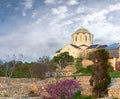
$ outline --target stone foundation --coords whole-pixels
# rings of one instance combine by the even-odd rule
[[[20,79],[17,78],[13,79],[14,78],[10,79],[10,83],[8,83],[6,82],[7,78],[1,77],[0,80],[0,99],[24,99],[24,98],[26,99],[29,97],[28,94],[30,91],[34,89],[35,91],[35,86],[40,87],[38,86],[43,86],[43,87],[47,85],[47,84],[54,83],[58,80],[59,80],[61,79],[50,78],[45,80],[33,79],[22,78]],[[115,97],[120,98],[120,78],[115,78],[111,80],[113,81],[112,82],[108,89],[108,96],[111,97]],[[84,76],[82,77],[77,77],[76,80],[80,83],[82,88],[82,92],[80,92],[84,95],[89,95],[93,94],[91,92],[91,85],[90,87],[89,82],[90,76]],[[15,98],[1,98],[3,97],[17,97]],[[30,99],[41,99],[37,97],[37,98],[28,98]],[[63,79],[67,79],[65,78],[60,78]],[[72,79],[74,78],[70,78],[68,79]]]

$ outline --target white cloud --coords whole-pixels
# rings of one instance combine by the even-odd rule
[[[53,14],[59,14],[66,13],[68,10],[66,6],[59,6],[61,7],[53,8],[51,10]]]
[[[25,12],[33,7],[33,0],[25,0],[25,1],[21,3],[24,7],[23,10],[22,15],[25,16],[28,14]]]
[[[53,15],[51,16],[52,17],[52,21],[49,23],[52,26],[52,25],[58,24],[59,22],[61,22],[61,20],[62,20],[72,15],[71,13],[68,13],[68,9],[67,6],[60,6],[56,8],[51,8],[51,11]],[[59,24],[59,25],[61,25]],[[62,24],[62,23],[61,23]]]
[[[76,9],[76,13],[84,13],[85,12],[85,8],[83,7],[79,7]]]
[[[93,23],[97,25],[101,25],[99,24],[104,25],[106,25],[107,20],[106,17],[108,13],[118,10],[120,10],[120,7],[117,7],[119,5],[120,6],[120,3],[112,5],[111,5],[105,9],[102,10],[98,12],[94,12],[91,14],[86,15],[83,19],[85,24],[89,24],[89,22],[93,24]]]
[[[34,12],[33,13],[31,17],[34,18],[37,16],[37,12],[36,11]]]
[[[24,10],[22,13],[22,16],[26,16],[26,12]]]
[[[41,20],[42,22],[41,18],[38,18],[35,23],[37,24],[41,24]]]
[[[76,0],[68,0],[67,3],[69,5],[74,5],[78,4],[78,1]]]
[[[116,10],[120,10],[120,3],[118,3],[114,5],[110,5],[108,9],[110,10],[108,11],[112,11],[111,12]]]
[[[33,0],[25,0],[24,4],[23,2],[24,8],[25,9],[31,9],[33,5],[31,4],[33,4]]]
[[[55,0],[45,0],[44,3],[48,4],[52,4],[55,3]]]
[[[67,25],[69,25],[73,23],[73,21],[69,20],[64,23]]]
[[[63,0],[44,0],[44,3],[47,4],[61,4],[65,1]]]

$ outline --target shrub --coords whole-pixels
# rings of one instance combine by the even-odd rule
[[[78,58],[77,57],[75,66],[76,68],[78,72],[82,67],[82,63],[81,59]]]
[[[49,84],[45,89],[47,93],[48,93],[50,97],[49,98],[45,96],[44,97],[43,95],[44,99],[72,99],[77,91],[78,90],[80,90],[80,84],[74,80],[70,79],[64,79],[66,80],[61,80],[59,81],[55,84]],[[40,87],[39,93],[43,93],[40,91],[42,91]]]

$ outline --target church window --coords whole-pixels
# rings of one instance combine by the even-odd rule
[[[91,36],[89,36],[89,40],[91,41]]]
[[[77,41],[77,35],[75,38],[75,41]]]
[[[85,36],[85,41],[87,41],[87,36]]]

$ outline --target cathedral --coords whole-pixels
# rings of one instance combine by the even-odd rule
[[[81,28],[77,30],[71,35],[72,41],[72,43],[70,44],[68,44],[56,52],[55,55],[57,55],[63,52],[69,52],[69,54],[75,58],[87,58],[92,51],[98,48],[102,47],[106,47],[106,45],[101,45],[97,44],[93,45],[93,34],[88,31],[88,30],[83,27],[81,27]]]
[[[72,40],[71,44],[68,44],[59,50],[55,53],[55,56],[60,54],[61,53],[65,52],[69,52],[69,55],[74,56],[72,57],[77,58],[88,59],[91,53],[97,49],[102,48],[103,48],[108,51],[109,55],[109,61],[114,68],[114,70],[117,66],[118,67],[120,68],[120,64],[118,66],[115,64],[120,63],[120,47],[120,43],[114,43],[110,45],[103,45],[97,44],[93,44],[93,34],[89,31],[83,27],[81,27],[81,28],[75,31],[71,36]]]

